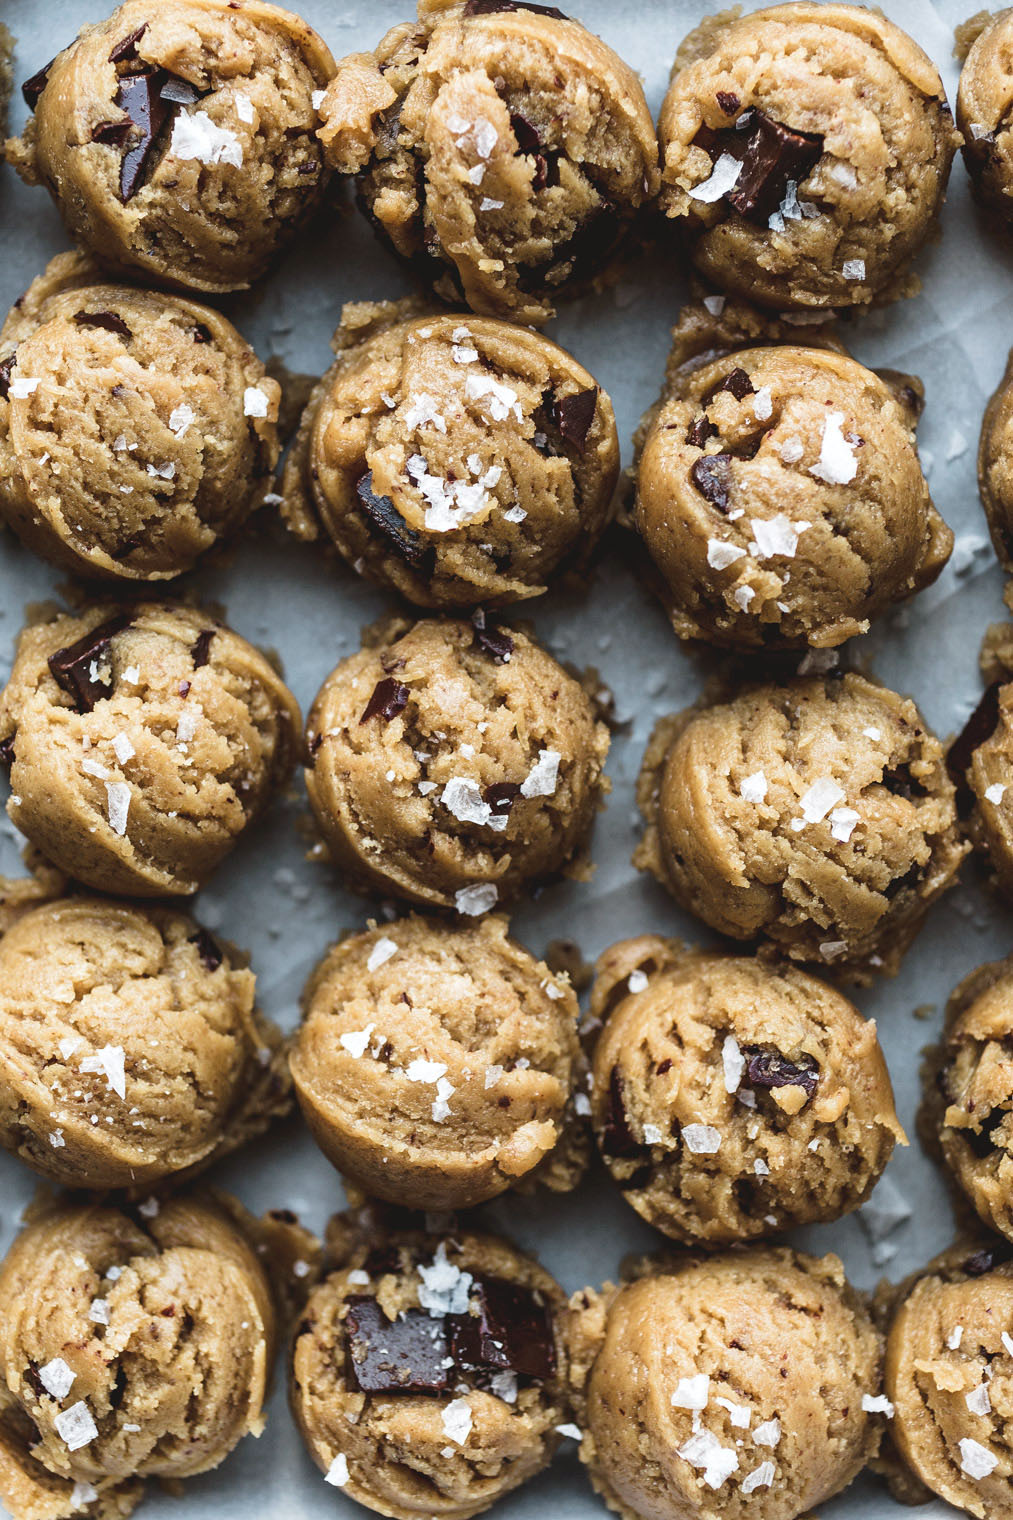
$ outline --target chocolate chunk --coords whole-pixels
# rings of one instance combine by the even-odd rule
[[[114,313],[106,311],[91,313],[82,311],[75,314],[73,319],[76,325],[81,327],[107,330],[129,341],[133,336],[131,330],[123,319]]]
[[[740,162],[742,166],[737,181],[723,198],[742,216],[762,224],[778,209],[785,197],[789,180],[799,185],[808,175],[823,153],[823,136],[793,131],[755,108],[741,116],[735,126],[717,130],[702,127],[693,142],[705,148],[714,163],[723,154],[728,154]]]
[[[406,562],[414,568],[419,568],[425,561],[428,552],[422,534],[410,527],[389,497],[375,495],[372,488],[373,477],[372,471],[368,471],[356,482],[356,492],[361,505],[372,522],[391,542],[394,548]]]
[[[209,663],[210,648],[216,629],[203,629],[191,647],[191,658],[194,670],[204,667]]]
[[[115,45],[108,56],[109,62],[116,63],[137,59],[137,44],[148,30],[148,23],[146,22]]]
[[[891,794],[912,802],[917,797],[927,797],[928,792],[925,786],[913,775],[909,766],[905,764],[884,768],[880,782]]]
[[[14,748],[15,736],[11,735],[0,741],[0,765],[9,769],[15,758],[15,752]]]
[[[754,393],[754,388],[747,372],[739,366],[730,371],[710,393],[708,401],[721,392],[726,391],[730,392],[736,400],[742,400],[747,396]]]
[[[0,398],[9,400],[9,391],[13,368],[16,361],[16,350],[3,360],[0,364]]]
[[[348,1299],[344,1325],[349,1349],[348,1370],[357,1387],[365,1393],[439,1393],[449,1388],[452,1368],[443,1365],[449,1358],[445,1320],[415,1309],[404,1310],[394,1321],[388,1320],[374,1297],[361,1296]]]
[[[596,386],[574,394],[552,398],[549,407],[550,414],[562,438],[579,451],[583,451],[597,408],[598,390]]]
[[[542,140],[538,131],[532,123],[520,113],[510,113],[510,124],[518,144],[518,150],[521,154],[534,153],[542,147]]]
[[[964,1260],[961,1268],[968,1276],[979,1277],[992,1270],[997,1266],[1013,1259],[1013,1250],[1007,1242],[990,1245],[976,1252]]]
[[[778,1050],[746,1047],[745,1052],[748,1056],[746,1073],[749,1084],[753,1087],[770,1089],[788,1086],[799,1086],[806,1092],[807,1098],[811,1098],[819,1082],[820,1070],[819,1063],[812,1057],[806,1054],[800,1055],[797,1061],[791,1061]]]
[[[949,775],[957,789],[966,793],[968,801],[974,801],[965,780],[975,752],[975,750],[993,735],[998,725],[1000,716],[999,695],[1004,682],[996,679],[988,686],[959,734],[950,746],[946,762]]]
[[[605,1120],[602,1136],[602,1147],[606,1155],[616,1159],[641,1155],[644,1148],[630,1128],[625,1107],[620,1068],[616,1065],[611,1069]]]
[[[551,1377],[557,1367],[551,1314],[529,1288],[503,1279],[491,1278],[478,1281],[472,1287],[470,1299],[471,1313],[450,1318],[450,1350],[459,1367],[494,1371],[511,1371],[519,1375],[539,1380]]]
[[[100,122],[93,127],[91,133],[92,141],[121,148],[125,146],[133,130],[133,125],[129,118],[122,118],[117,120],[108,120]]]
[[[725,453],[721,453],[714,455],[704,455],[696,459],[690,469],[690,480],[700,494],[720,511],[727,512],[730,505],[730,490],[732,482],[731,467],[732,455]]]
[[[727,91],[716,91],[716,97],[717,103],[725,115],[732,116],[740,109],[741,101],[737,94]]]
[[[39,1400],[45,1397],[52,1397],[41,1380],[37,1363],[31,1360],[23,1373],[23,1380]]]
[[[565,21],[569,19],[565,14],[556,8],[522,0],[467,0],[462,14],[466,17],[505,13],[514,13],[518,11],[528,11],[554,19]]]
[[[156,141],[172,113],[172,106],[161,98],[160,89],[167,76],[161,71],[122,76],[116,95],[116,104],[122,108],[140,135],[124,152],[121,163],[120,182],[120,197],[125,202],[130,200],[144,184]]]
[[[1007,1110],[995,1107],[982,1114],[974,1113],[980,1128],[961,1127],[954,1130],[955,1135],[964,1141],[978,1159],[984,1159],[996,1149],[995,1132],[1006,1117]]]
[[[377,683],[360,720],[360,725],[379,715],[386,721],[390,721],[402,711],[406,705],[410,694],[408,686],[386,677]]]
[[[488,623],[484,612],[480,610],[473,614],[472,621],[474,630],[473,645],[489,656],[498,664],[508,663],[514,649],[514,642],[508,633],[503,629]]]
[[[223,953],[213,936],[206,930],[201,928],[196,934],[190,937],[188,942],[196,946],[201,962],[208,971],[214,971],[220,967],[224,958]]]
[[[692,446],[702,449],[711,437],[717,436],[717,428],[702,414],[694,420],[686,433],[686,442]]]
[[[131,625],[132,619],[130,613],[121,613],[90,631],[73,644],[55,652],[48,659],[49,669],[60,688],[73,698],[79,712],[91,712],[98,701],[109,696],[111,688],[93,674],[97,664],[108,649],[112,639]]]
[[[34,112],[38,102],[47,85],[49,75],[56,58],[55,56],[41,69],[22,84],[22,96],[29,109]]]
[[[490,808],[494,816],[508,816],[515,800],[520,795],[521,789],[519,784],[507,781],[490,784],[482,793],[483,799]]]
[[[206,343],[212,341],[212,333],[209,327],[202,322],[197,322],[191,330],[194,343]]]

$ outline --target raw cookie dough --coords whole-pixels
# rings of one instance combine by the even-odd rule
[[[620,461],[612,404],[587,371],[551,341],[513,324],[470,316],[423,316],[401,321],[408,303],[346,305],[334,343],[338,358],[312,395],[284,472],[284,514],[301,537],[317,537],[321,525],[354,569],[419,605],[432,608],[500,605],[541,594],[549,577],[564,565],[583,566],[608,519]]]
[[[639,78],[603,41],[553,7],[513,0],[470,0],[461,7],[442,0],[418,0],[419,20],[392,27],[373,53],[355,53],[340,61],[321,105],[321,137],[330,166],[357,179],[359,201],[376,228],[448,302],[464,301],[475,311],[537,326],[552,317],[556,297],[596,275],[622,240],[637,211],[658,192],[657,142]]]
[[[95,1490],[87,1514],[127,1516],[139,1501],[147,1477],[177,1480],[215,1468],[247,1432],[261,1433],[267,1380],[276,1342],[276,1324],[267,1279],[257,1258],[256,1221],[246,1222],[232,1201],[198,1195],[171,1199],[142,1215],[94,1205],[57,1204],[21,1232],[0,1268],[0,1498],[15,1520],[68,1520],[86,1508],[81,1491]]]
[[[966,44],[968,31],[976,31],[964,58],[956,100],[956,121],[963,138],[962,156],[977,199],[991,212],[999,224],[1008,228],[1013,222],[1013,82],[1009,62],[1013,45],[1013,10],[1005,9],[991,16],[982,11],[957,32]]]
[[[1008,1437],[1013,1416],[1013,1268],[1008,1249],[967,1243],[944,1252],[902,1289],[902,1301],[890,1329],[886,1351],[885,1391],[895,1410],[890,1432],[900,1452],[919,1479],[940,1497],[981,1520],[1009,1520],[1013,1515],[1013,1444]]]
[[[333,862],[353,886],[472,915],[482,914],[529,884],[563,870],[585,841],[606,783],[602,771],[610,741],[582,686],[524,633],[495,626],[480,613],[474,622],[424,620],[412,625],[396,620],[374,630],[369,643],[339,665],[324,684],[308,717],[306,790]]]
[[[880,1437],[878,1424],[863,1408],[864,1396],[878,1393],[881,1347],[877,1333],[834,1255],[818,1259],[785,1249],[753,1250],[708,1257],[683,1257],[644,1266],[647,1274],[619,1289],[575,1294],[571,1349],[574,1382],[580,1390],[576,1418],[585,1431],[580,1453],[604,1502],[628,1520],[795,1520],[845,1487],[876,1452]]]
[[[0,756],[11,764],[12,794],[6,809],[17,827],[57,865],[96,890],[135,896],[186,895],[201,886],[290,773],[298,744],[300,717],[294,698],[262,653],[199,608],[144,602],[128,606],[94,605],[77,617],[65,613],[21,633],[11,676],[0,698]]]
[[[854,979],[867,982],[876,970],[893,974],[932,901],[952,882],[965,851],[955,827],[954,790],[943,765],[942,748],[926,727],[914,703],[855,673],[749,687],[733,698],[660,720],[648,745],[638,785],[638,801],[648,825],[633,862],[666,885],[681,906],[734,939],[766,938],[766,948],[796,960],[837,966]]]
[[[397,1520],[468,1520],[545,1467],[559,1441],[556,1428],[567,1419],[566,1303],[559,1285],[538,1263],[498,1236],[457,1231],[445,1236],[417,1232],[368,1234],[339,1244],[341,1221],[330,1242],[338,1248],[337,1268],[312,1293],[295,1335],[290,1393],[293,1412],[312,1457],[330,1482],[361,1504]]]
[[[661,210],[684,232],[693,262],[717,286],[776,309],[855,306],[899,293],[906,267],[930,231],[942,201],[957,138],[936,67],[912,39],[878,12],[858,6],[801,3],[778,6],[741,17],[730,11],[707,19],[682,43],[659,120],[662,166]]]
[[[914,425],[921,402],[917,381],[893,385],[835,349],[734,340],[730,312],[710,322],[717,357],[687,351],[689,332],[702,327],[703,308],[685,310],[677,328],[662,398],[650,415],[638,470],[635,524],[666,585],[665,603],[677,635],[738,648],[789,645],[833,646],[868,629],[870,619],[935,579],[949,556],[954,537],[933,507],[915,448]]]
[[[214,293],[244,288],[261,275],[319,203],[325,178],[313,99],[333,75],[333,57],[316,33],[295,14],[259,0],[232,5],[219,0],[128,0],[106,20],[86,29],[21,89],[33,113],[21,138],[8,141],[7,156],[28,184],[46,184],[71,235],[109,265],[181,286]]]
[[[1013,351],[1011,351],[1003,377],[985,409],[979,443],[977,464],[979,491],[996,555],[1007,574],[1013,574]]]
[[[255,978],[235,951],[180,913],[82,896],[62,899],[26,913],[0,938],[0,1143],[46,1177],[72,1188],[143,1188],[171,1176],[178,1181],[245,1143],[291,1106],[281,1033],[254,1007]]]
[[[211,308],[172,296],[102,282],[94,265],[81,255],[63,254],[55,258],[8,315],[0,334],[0,513],[28,546],[74,574],[117,580],[165,580],[191,568],[202,554],[237,528],[261,502],[270,486],[279,450],[276,426],[281,390],[230,322]]]
[[[845,997],[825,983],[794,968],[776,968],[752,958],[687,949],[677,942],[647,935],[617,943],[599,958],[591,1005],[592,1016],[605,1020],[593,1059],[592,1120],[600,1151],[626,1199],[650,1224],[686,1244],[723,1245],[803,1224],[836,1219],[863,1203],[889,1160],[895,1141],[905,1139],[894,1109],[891,1084],[873,1022],[865,1020]]]
[[[960,734],[950,745],[946,762],[956,787],[959,811],[964,818],[970,839],[987,855],[1002,897],[1013,895],[1013,623],[991,624],[984,637],[979,663],[986,686],[983,694]]]
[[[346,938],[332,948],[314,972],[304,994],[304,1018],[291,1054],[291,1069],[303,1115],[327,1158],[368,1193],[410,1209],[458,1209],[482,1202],[528,1178],[561,1192],[577,1185],[586,1157],[572,1106],[573,1089],[583,1066],[576,1031],[579,1008],[571,986],[507,936],[508,921],[499,915],[460,929],[414,916]]]

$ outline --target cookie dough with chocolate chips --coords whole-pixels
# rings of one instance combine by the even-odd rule
[[[752,958],[688,949],[676,942],[648,935],[614,944],[598,961],[590,1012],[605,1023],[593,1053],[592,1122],[605,1163],[630,1204],[652,1225],[685,1244],[721,1245],[795,1226],[838,1218],[862,1204],[889,1160],[896,1141],[905,1139],[894,1109],[891,1084],[875,1029],[839,991],[795,968],[776,968]]]
[[[607,783],[602,772],[610,741],[582,686],[525,634],[497,626],[480,613],[473,622],[424,620],[413,626],[397,620],[378,628],[359,652],[341,663],[325,682],[308,717],[306,789],[332,861],[352,886],[478,916],[532,883],[569,868],[584,843]]]
[[[979,491],[996,555],[1007,574],[1013,574],[1013,351],[1011,351],[1002,380],[986,406],[980,435],[977,464]]]
[[[180,913],[81,896],[65,898],[28,912],[0,938],[0,1143],[46,1177],[71,1188],[144,1188],[163,1179],[191,1174],[246,1142],[291,1106],[281,1034],[254,1006],[255,977],[236,952]]]
[[[1013,224],[1013,122],[1010,115],[1013,102],[1009,61],[1013,40],[1013,10],[1005,9],[991,16],[983,10],[957,31],[959,50],[966,48],[956,99],[956,121],[963,138],[962,156],[977,199],[987,208],[999,225],[1008,228]]]
[[[881,1349],[879,1337],[834,1255],[818,1259],[786,1249],[751,1250],[712,1256],[683,1256],[641,1265],[642,1275],[620,1288],[574,1294],[570,1351],[577,1396],[576,1419],[585,1432],[580,1451],[597,1492],[625,1520],[796,1520],[847,1486],[879,1447],[880,1427],[862,1405],[878,1392]]]
[[[903,1459],[930,1491],[980,1520],[1011,1520],[1013,1513],[1010,1479],[1013,1468],[1013,1446],[1008,1435],[1013,1418],[1013,1272],[1008,1247],[963,1243],[938,1256],[901,1289],[901,1301],[888,1335],[885,1372],[885,1393],[895,1409],[890,1431]]]
[[[960,734],[951,744],[947,756],[948,769],[957,789],[958,809],[965,820],[968,837],[986,854],[1003,898],[1013,893],[1013,623],[991,624],[983,641],[979,662],[986,688]]]
[[[313,99],[333,75],[333,58],[317,34],[295,14],[260,0],[229,6],[218,0],[128,0],[106,20],[86,29],[21,89],[32,114],[21,138],[8,141],[7,156],[27,183],[47,186],[71,235],[109,266],[184,287],[213,293],[245,288],[260,276],[320,202],[325,177]]]
[[[575,1187],[586,1161],[586,1146],[573,1109],[573,1090],[584,1069],[576,1032],[579,1007],[570,985],[507,936],[507,919],[496,915],[474,926],[455,928],[413,916],[345,939],[330,950],[312,976],[304,995],[304,1020],[292,1050],[291,1069],[304,1117],[327,1158],[367,1193],[409,1208],[456,1209],[478,1204],[521,1182],[541,1181],[557,1192]]]
[[[197,1195],[177,1197],[135,1214],[97,1205],[52,1205],[19,1234],[0,1269],[0,1496],[14,1520],[66,1520],[78,1513],[126,1517],[141,1498],[145,1479],[179,1480],[218,1467],[244,1435],[263,1430],[266,1385],[277,1339],[275,1311],[258,1253],[258,1224],[230,1200]]]
[[[78,616],[63,614],[21,633],[11,676],[0,698],[0,752],[11,765],[12,794],[6,808],[14,824],[55,864],[95,890],[141,897],[190,894],[203,884],[290,772],[298,746],[300,717],[294,698],[262,653],[201,610],[174,604],[142,603],[128,606],[94,605]]]
[[[514,0],[468,0],[464,5],[419,0],[418,20],[392,27],[373,53],[355,53],[340,61],[321,104],[321,137],[330,166],[357,179],[359,199],[378,232],[449,302],[465,301],[476,312],[539,326],[552,316],[556,297],[593,279],[614,252],[637,213],[658,192],[657,141],[639,78],[605,43],[554,7]]]
[[[279,450],[276,426],[281,389],[232,325],[215,310],[180,298],[103,282],[93,263],[78,254],[56,257],[8,315],[0,334],[0,513],[28,546],[75,574],[114,580],[165,580],[192,568],[201,555],[240,525],[267,494]]]
[[[857,674],[750,687],[729,699],[661,719],[648,745],[638,785],[638,800],[648,824],[633,863],[655,875],[683,907],[735,940],[761,939],[761,952],[840,968],[854,980],[868,981],[876,971],[895,973],[930,904],[953,880],[966,849],[957,836],[953,787],[946,774],[941,746],[926,727],[914,703]]]
[[[347,305],[334,344],[339,359],[315,389],[284,471],[284,512],[291,526],[304,537],[317,537],[321,525],[354,569],[421,606],[441,608],[501,605],[544,593],[547,579],[565,565],[581,568],[608,520],[620,460],[612,404],[587,371],[551,341],[516,325],[474,316],[425,315],[402,321],[405,303]]]
[[[557,1427],[567,1420],[566,1302],[560,1286],[538,1263],[498,1236],[459,1231],[443,1236],[418,1232],[345,1235],[341,1222],[329,1241],[337,1250],[336,1269],[312,1292],[294,1340],[291,1388],[292,1409],[310,1454],[330,1482],[359,1503],[396,1520],[467,1520],[525,1482],[546,1465],[559,1441]]]
[[[919,45],[877,11],[849,5],[800,3],[777,6],[740,17],[735,11],[708,18],[681,44],[659,120],[662,166],[661,210],[683,231],[694,264],[714,285],[775,309],[844,308],[901,294],[908,264],[930,231],[941,206],[957,138],[938,71]]]
[[[932,505],[915,447],[914,426],[921,400],[917,382],[894,376],[892,385],[835,348],[720,342],[730,326],[725,316],[712,322],[719,357],[686,356],[688,331],[703,324],[688,311],[680,321],[660,403],[649,416],[637,477],[635,524],[664,581],[666,606],[678,636],[732,647],[833,646],[868,629],[871,618],[936,578],[948,558],[954,538]]]

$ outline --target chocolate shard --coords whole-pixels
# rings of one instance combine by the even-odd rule
[[[982,1276],[996,1267],[1013,1259],[1013,1248],[1005,1241],[980,1249],[962,1262],[962,1270],[968,1275],[974,1277]]]
[[[555,7],[538,4],[531,0],[529,4],[524,0],[468,0],[462,13],[466,17],[526,11],[559,20],[569,20],[568,16]]]
[[[742,400],[747,396],[754,393],[754,388],[747,372],[742,367],[736,367],[729,372],[713,390],[708,397],[708,401],[721,392],[726,391],[730,392],[736,400]]]
[[[5,400],[9,399],[9,391],[13,368],[16,362],[16,350],[0,362],[0,398]]]
[[[536,127],[524,116],[520,113],[510,113],[510,124],[516,138],[518,146],[518,151],[522,154],[534,153],[542,148],[542,139]]]
[[[115,45],[108,56],[109,62],[116,63],[137,59],[137,45],[149,28],[146,22]]]
[[[508,1371],[537,1380],[544,1380],[552,1376],[557,1366],[552,1320],[548,1309],[528,1287],[502,1279],[488,1278],[476,1282],[471,1290],[469,1314],[452,1317],[450,1321],[450,1342],[452,1355],[460,1368],[484,1371]]]
[[[116,314],[108,311],[93,312],[79,311],[73,318],[75,324],[81,327],[106,330],[129,341],[133,336],[131,330],[123,319]]]
[[[50,72],[56,60],[55,56],[46,65],[22,84],[22,96],[29,109],[34,112],[38,102],[47,85]]]
[[[11,767],[15,758],[15,735],[11,735],[0,741],[0,765],[7,769]]]
[[[212,333],[209,327],[203,322],[197,322],[191,330],[194,343],[206,343],[212,341]]]
[[[518,783],[504,781],[491,784],[482,793],[483,799],[490,808],[494,816],[508,816],[515,800],[520,795],[521,789]]]
[[[748,1057],[746,1073],[749,1084],[753,1087],[771,1089],[788,1086],[799,1086],[806,1092],[807,1099],[811,1098],[817,1087],[820,1075],[820,1064],[812,1057],[804,1053],[794,1061],[790,1060],[779,1050],[747,1047],[745,1051]]]
[[[740,109],[741,101],[738,95],[729,91],[716,91],[716,100],[723,113],[728,116],[734,116]]]
[[[722,154],[729,154],[742,164],[737,181],[724,198],[741,216],[764,224],[785,198],[789,181],[799,184],[805,180],[823,153],[823,136],[794,131],[755,107],[740,116],[734,127],[715,130],[702,128],[694,141],[705,148],[715,163]]]
[[[116,95],[116,104],[122,108],[139,135],[124,152],[121,163],[120,180],[120,197],[125,202],[129,201],[145,182],[156,141],[172,113],[172,106],[161,97],[160,90],[166,77],[163,71],[122,76]]]
[[[946,758],[947,770],[956,788],[967,790],[966,777],[976,749],[993,735],[998,725],[1000,713],[999,695],[1004,682],[998,678],[988,686],[959,734],[950,745]]]
[[[214,938],[206,929],[200,928],[196,934],[190,937],[188,942],[196,946],[201,962],[208,971],[215,971],[222,965],[224,958],[223,952]]]
[[[729,508],[732,479],[731,467],[732,457],[727,452],[713,455],[703,455],[694,461],[690,470],[690,478],[697,491],[721,512],[727,512]]]
[[[598,388],[595,386],[574,394],[563,396],[554,396],[549,404],[549,412],[563,439],[579,451],[583,451],[597,408]]]
[[[191,658],[194,670],[204,667],[209,663],[211,643],[215,635],[216,630],[212,628],[202,630],[191,647]]]
[[[686,442],[692,446],[702,449],[711,437],[717,436],[717,429],[705,415],[701,414],[691,423],[686,435]]]
[[[631,1129],[626,1112],[620,1069],[616,1064],[610,1074],[606,1113],[602,1136],[602,1149],[608,1157],[623,1158],[642,1155],[644,1148]]]
[[[120,148],[124,147],[130,137],[134,126],[128,117],[115,120],[108,120],[98,123],[92,128],[91,135],[92,141]]]
[[[508,663],[514,651],[514,641],[506,631],[494,625],[489,624],[483,611],[479,610],[473,614],[472,621],[474,631],[473,645],[489,656],[498,664]]]
[[[397,553],[413,568],[422,567],[428,552],[422,534],[410,527],[389,497],[376,495],[373,490],[373,475],[370,469],[356,482],[356,494],[365,512],[373,523],[390,541]]]
[[[57,651],[49,657],[48,664],[50,671],[58,685],[73,698],[79,712],[91,712],[99,700],[109,696],[111,687],[98,678],[97,666],[114,638],[132,624],[132,616],[125,611],[93,629],[73,644]]]
[[[386,721],[390,721],[402,711],[406,705],[410,694],[407,686],[388,677],[381,680],[377,683],[360,719],[360,725],[377,716],[381,717]]]
[[[452,1368],[444,1365],[449,1359],[445,1319],[414,1309],[405,1310],[393,1321],[388,1320],[374,1297],[360,1296],[348,1299],[344,1324],[348,1347],[347,1371],[357,1387],[367,1393],[440,1393],[449,1388]]]

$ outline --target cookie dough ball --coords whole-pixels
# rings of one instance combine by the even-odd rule
[[[602,1299],[589,1290],[575,1296],[572,1356],[584,1383],[578,1417],[585,1430],[580,1454],[605,1502],[627,1520],[748,1520],[795,1520],[848,1485],[878,1448],[880,1432],[863,1407],[863,1396],[878,1390],[880,1340],[835,1256],[820,1259],[773,1248],[700,1258],[677,1258]]]
[[[953,537],[932,505],[915,446],[912,415],[919,398],[912,385],[907,408],[885,381],[841,352],[784,345],[747,348],[670,373],[666,393],[649,426],[638,471],[635,523],[666,585],[669,616],[678,635],[742,649],[786,645],[834,646],[868,629],[870,619],[934,579],[949,557]]]
[[[27,183],[47,186],[71,235],[109,265],[183,287],[214,293],[244,288],[259,277],[319,203],[325,176],[312,96],[333,76],[333,58],[316,33],[295,14],[259,0],[236,7],[219,0],[128,0],[105,21],[87,28],[22,88],[33,114],[21,138],[8,143],[8,156]]]
[[[328,1159],[368,1193],[409,1208],[456,1209],[478,1204],[525,1180],[539,1179],[556,1190],[570,1189],[580,1178],[584,1159],[572,1107],[572,1091],[582,1064],[576,1032],[578,1005],[570,985],[507,936],[507,919],[494,916],[473,927],[456,928],[413,917],[348,938],[332,948],[314,973],[304,995],[305,1015],[290,1060],[303,1115]]]
[[[958,805],[973,843],[986,854],[1003,897],[1013,893],[1013,624],[993,624],[986,633],[980,656],[981,669],[986,684],[982,697],[948,752],[947,765],[957,789]]]
[[[197,891],[289,774],[295,757],[300,719],[294,699],[266,658],[243,639],[199,609],[170,604],[144,603],[121,607],[97,604],[76,617],[65,614],[22,632],[9,682],[0,697],[0,750],[11,765],[12,794],[7,806],[12,821],[54,863],[94,889],[133,896],[185,895]]]
[[[752,687],[725,701],[660,720],[647,747],[637,793],[648,826],[633,863],[655,875],[685,909],[737,940],[766,939],[768,948],[795,960],[836,966],[856,980],[869,980],[874,971],[895,972],[932,901],[952,882],[964,852],[955,827],[954,791],[943,765],[941,748],[912,702],[857,674]]]
[[[375,640],[341,663],[324,684],[309,715],[307,789],[317,822],[335,865],[357,887],[476,916],[515,895],[525,885],[563,870],[585,840],[606,783],[602,774],[609,738],[582,686],[529,637],[493,625],[479,615],[477,623],[424,620],[412,626],[397,621],[375,632]]]
[[[1013,1446],[1009,1434],[1013,1418],[1013,1357],[1008,1330],[1013,1323],[1013,1262],[997,1262],[998,1250],[967,1245],[953,1248],[930,1263],[906,1291],[889,1332],[885,1372],[885,1391],[895,1410],[890,1430],[899,1451],[919,1479],[937,1495],[980,1520],[1010,1520],[1013,1510],[1010,1478],[1013,1471]]]
[[[363,303],[346,307],[335,339],[338,360],[313,393],[284,473],[285,516],[302,537],[317,537],[320,524],[355,570],[423,607],[496,606],[542,594],[546,580],[564,565],[582,566],[607,522],[620,461],[612,405],[587,371],[549,340],[509,323],[468,316],[429,316],[399,322],[400,305],[372,306]]]
[[[1013,351],[1011,351],[1002,380],[987,404],[980,436],[977,464],[979,491],[996,555],[1007,574],[1013,573]]]
[[[551,318],[556,296],[595,277],[618,246],[639,208],[652,199],[658,188],[657,139],[639,79],[601,40],[554,8],[512,0],[468,0],[465,5],[419,0],[419,20],[392,27],[373,53],[355,53],[342,60],[321,104],[322,138],[329,163],[342,174],[356,174],[360,202],[376,228],[448,302],[464,300],[474,311],[537,326]]]
[[[292,1409],[311,1456],[331,1482],[360,1503],[395,1520],[468,1520],[526,1481],[547,1464],[559,1440],[555,1427],[568,1419],[566,1397],[568,1365],[564,1339],[566,1304],[561,1288],[545,1270],[502,1237],[457,1231],[446,1237],[416,1233],[374,1236],[356,1244],[311,1295],[294,1341],[291,1389]]]
[[[67,1520],[92,1502],[103,1515],[128,1515],[140,1497],[144,1478],[181,1479],[217,1467],[245,1434],[262,1431],[266,1380],[276,1343],[275,1313],[254,1244],[223,1201],[196,1196],[171,1199],[142,1217],[95,1205],[57,1206],[21,1231],[0,1269],[0,1497],[16,1520]],[[95,1490],[94,1500],[81,1499],[82,1488]]]
[[[662,167],[661,210],[680,225],[696,268],[719,287],[776,309],[845,308],[898,294],[906,267],[929,233],[942,201],[957,138],[937,69],[919,46],[894,24],[873,10],[848,5],[799,3],[777,6],[740,17],[729,11],[705,21],[681,46],[659,120]]]
[[[259,506],[268,490],[279,451],[276,425],[281,390],[232,325],[211,308],[167,295],[101,282],[94,265],[77,254],[58,256],[9,314],[0,333],[0,513],[28,546],[74,574],[115,580],[165,580],[193,567],[201,555],[236,528]]]
[[[26,913],[0,940],[0,1143],[43,1175],[65,1186],[92,1189],[145,1187],[164,1178],[194,1172],[244,1143],[290,1106],[281,1035],[254,1007],[255,978],[234,952],[188,918],[171,911],[82,897],[59,900]]]
[[[617,943],[598,960],[591,1013],[605,1020],[593,1054],[592,1123],[606,1165],[628,1201],[652,1225],[686,1244],[724,1245],[793,1226],[836,1219],[864,1202],[904,1133],[895,1114],[891,1084],[874,1025],[834,988],[794,968],[775,968],[754,959],[691,949],[653,935]]]
[[[966,55],[961,71],[956,102],[956,121],[963,138],[962,155],[976,196],[1002,227],[1013,225],[1013,132],[1009,115],[1013,100],[1009,62],[1013,41],[1013,11],[1005,9],[990,17],[983,11],[958,32],[958,37],[969,28],[979,27]]]

